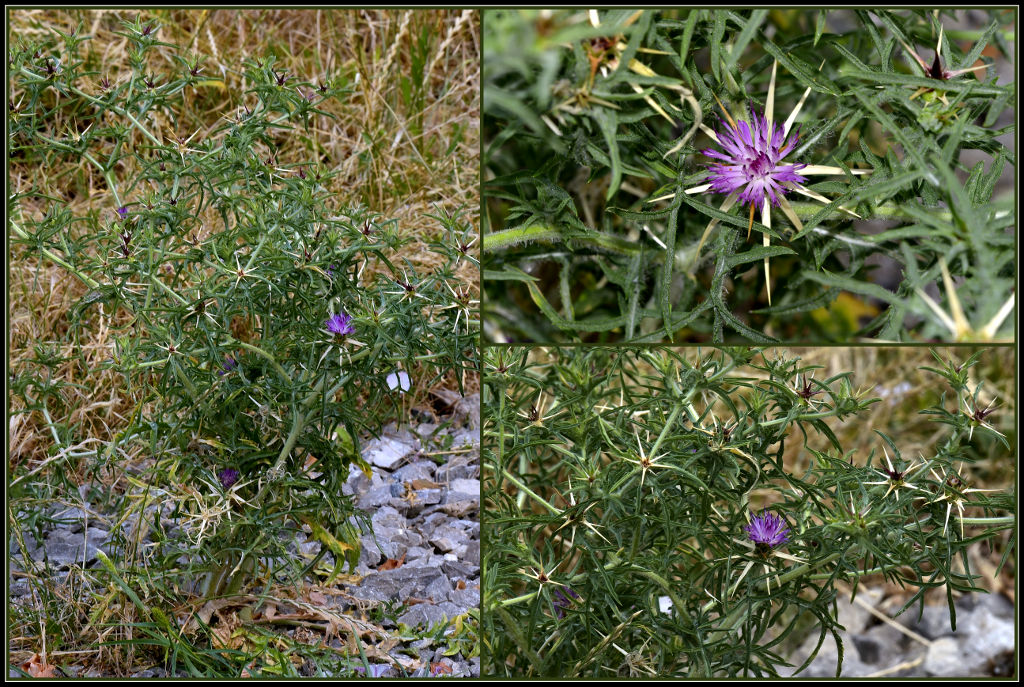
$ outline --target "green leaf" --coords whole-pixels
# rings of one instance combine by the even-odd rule
[[[616,139],[616,134],[618,125],[616,112],[608,108],[602,108],[595,116],[607,145],[610,158],[611,173],[612,177],[606,196],[606,200],[610,200],[618,192],[622,176],[622,165],[619,155],[619,148]]]
[[[872,283],[858,281],[851,278],[826,272],[811,272],[805,273],[804,278],[831,287],[839,288],[849,292],[869,296],[891,304],[897,303],[898,299],[896,295],[882,287]]]
[[[826,27],[828,9],[823,9],[818,11],[815,26],[815,34],[813,44],[816,47]]]
[[[806,87],[810,87],[814,91],[834,96],[841,96],[841,91],[817,69],[796,57],[790,52],[781,49],[768,39],[764,39],[762,44],[766,51],[774,57],[802,84]]]
[[[783,246],[774,245],[766,246],[760,245],[754,247],[747,251],[729,256],[726,261],[728,268],[732,269],[739,265],[747,263],[760,261],[766,258],[776,257],[784,255],[794,255],[797,253],[793,249]]]

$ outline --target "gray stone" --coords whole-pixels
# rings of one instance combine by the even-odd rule
[[[361,538],[362,548],[362,553],[366,558],[367,566],[374,567],[386,559],[400,560],[406,553],[407,547],[401,543],[382,537],[378,534],[376,537],[372,536],[365,536]]]
[[[429,543],[442,553],[455,552],[458,547],[462,547],[462,552],[465,552],[465,544],[468,537],[466,532],[458,527],[446,526],[441,526],[434,530],[429,539]]]
[[[83,529],[85,525],[90,519],[87,513],[81,508],[72,506],[59,510],[53,514],[53,518],[60,529],[66,530],[72,533],[80,533]]]
[[[360,586],[350,589],[351,593],[358,598],[386,601],[400,600],[404,602],[411,597],[422,599],[429,596],[428,590],[442,591],[442,598],[446,598],[451,586],[444,573],[435,566],[417,566],[407,564],[397,569],[379,571],[366,577]]]
[[[87,564],[96,559],[96,553],[100,546],[106,542],[109,535],[108,531],[95,528],[90,528],[84,533],[75,534],[66,530],[55,530],[49,534],[43,546],[46,556],[50,563],[61,567]]]
[[[417,604],[398,617],[398,622],[411,627],[430,627],[442,623],[446,623],[463,612],[452,602],[444,602],[439,604]]]
[[[31,559],[38,559],[37,553],[40,547],[32,533],[26,531],[22,531],[22,535],[27,551],[27,557]],[[22,553],[20,545],[17,537],[11,536],[12,543],[11,556],[18,555]]]
[[[452,479],[448,487],[451,493],[460,493],[479,497],[481,485],[479,479]]]
[[[429,505],[435,505],[441,502],[443,494],[442,490],[438,488],[439,489],[422,489],[414,492],[416,502],[424,506]]]
[[[464,561],[454,560],[450,560],[446,558],[441,565],[442,570],[452,578],[469,580],[480,569],[471,565]]]
[[[979,607],[964,620],[962,626],[958,625],[957,635],[961,635],[962,657],[964,668],[970,671],[964,674],[971,676],[987,675],[992,661],[1001,654],[1015,649],[1015,627],[1013,621],[998,617],[989,613],[987,608]]]
[[[465,544],[460,544],[447,537],[432,537],[430,540],[431,545],[439,552],[444,553],[456,553],[456,555],[465,551]]]
[[[470,448],[479,446],[480,435],[479,431],[475,429],[461,429],[452,433],[452,443],[451,447],[455,449],[462,448]]]
[[[305,557],[310,558],[314,557],[320,552],[321,546],[320,542],[315,540],[310,540],[308,541],[302,541],[297,544],[297,552]]]
[[[390,485],[383,484],[374,487],[359,497],[356,506],[362,510],[369,510],[374,509],[389,503],[392,498]]]
[[[885,623],[873,626],[861,634],[854,634],[848,638],[844,634],[844,640],[856,647],[859,659],[865,664],[870,665],[875,670],[885,669],[911,659],[914,654],[920,654],[924,646],[916,642],[893,626]]]
[[[378,439],[371,440],[364,449],[364,457],[372,464],[385,469],[393,469],[404,459],[415,452],[417,448],[415,440],[403,440],[403,438],[385,435]]]
[[[411,529],[401,529],[393,532],[390,538],[394,542],[403,544],[408,547],[419,547],[423,542],[423,537],[418,533]]]
[[[467,422],[470,428],[475,430],[479,428],[480,414],[480,393],[475,393],[460,399],[456,402],[453,411],[453,419],[456,423],[464,421]]]
[[[437,468],[436,474],[436,478],[438,482],[450,481],[456,479],[469,479],[479,477],[479,469],[475,464],[465,463],[454,463],[455,462]]]
[[[463,589],[454,589],[450,595],[450,601],[459,607],[463,609],[463,612],[473,608],[478,608],[480,604],[480,591],[478,587],[468,586]]]
[[[418,425],[413,430],[415,434],[421,438],[421,440],[425,440],[431,438],[437,430],[438,425],[433,423],[426,422]]]
[[[465,532],[467,536],[479,538],[480,523],[476,521],[462,519],[451,521],[450,525],[459,529]]]
[[[359,467],[354,464],[349,466],[349,475],[342,489],[343,494],[349,496],[366,492],[370,487],[371,481]]]
[[[405,517],[400,514],[396,509],[390,506],[385,506],[376,511],[371,517],[371,522],[375,532],[378,528],[389,527],[399,529],[403,529],[407,527],[408,523]]]
[[[953,637],[940,637],[932,642],[928,649],[922,668],[931,676],[942,677],[966,676],[958,643]]]
[[[407,565],[418,565],[422,561],[431,557],[433,553],[432,551],[419,546],[411,546],[408,550],[406,559]]]
[[[452,584],[445,576],[439,575],[430,582],[424,590],[427,597],[434,603],[439,603],[447,600],[452,592]]]
[[[429,535],[436,528],[449,522],[450,518],[446,516],[446,514],[438,512],[432,512],[432,513],[423,517],[420,526],[423,532]]]
[[[835,676],[838,659],[838,649],[834,638],[831,633],[827,633],[817,654],[805,670],[799,673],[798,677],[805,678],[829,678]],[[844,640],[844,653],[841,676],[846,677],[853,677],[866,675],[874,671],[859,660],[856,651],[851,651],[852,647]],[[789,660],[793,667],[779,671],[783,676],[790,676],[804,662],[816,645],[819,637],[818,632],[813,632]]]
[[[975,602],[973,610],[974,613],[982,612],[999,617],[1007,619],[1012,619],[1015,615],[1015,608],[1013,604],[1007,597],[1002,594],[982,594],[978,593],[963,598],[974,598]]]
[[[443,503],[438,506],[439,510],[444,513],[456,517],[462,517],[471,513],[479,511],[479,500],[478,496],[471,496],[460,493],[449,494]]]
[[[380,564],[383,558],[383,553],[371,537],[364,536],[360,538],[361,546],[360,563],[365,562],[367,566],[373,568]]]
[[[392,473],[393,478],[403,483],[418,479],[423,480],[433,480],[436,467],[434,463],[428,460],[419,460],[408,464],[399,468]]]
[[[950,622],[949,611],[947,605],[926,605],[922,612],[917,606],[907,609],[899,618],[906,624],[908,628],[928,639],[932,639],[953,634]]]
[[[480,543],[478,539],[467,543],[465,552],[464,552],[462,560],[471,566],[480,567]]]
[[[867,609],[858,603],[850,601],[850,596],[841,595],[837,600],[837,620],[848,632],[857,633],[864,630],[869,620],[874,618]],[[883,590],[879,587],[871,588],[861,586],[857,592],[857,597],[867,602],[871,607],[875,607],[881,598]]]

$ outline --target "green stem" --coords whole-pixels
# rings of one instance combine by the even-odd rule
[[[233,344],[250,351],[268,360],[277,373],[286,381],[291,382],[291,377],[287,372],[276,360],[271,354],[254,345],[231,338]],[[322,379],[321,386],[323,381]]]
[[[813,563],[808,563],[793,567],[785,573],[777,577],[777,584],[781,586],[792,580],[801,576],[812,570],[827,564],[839,558],[841,553],[835,552]],[[746,599],[740,603],[718,623],[719,629],[711,633],[712,637],[728,631],[734,630],[747,610],[750,600]],[[768,580],[757,583],[761,588],[767,590]],[[706,607],[709,611],[714,602],[709,602]]]
[[[546,509],[553,515],[560,515],[562,512],[553,506],[540,496],[538,495],[509,472],[506,468],[502,467],[501,472],[502,476],[531,497]]]
[[[74,87],[70,87],[71,91],[95,104],[108,109],[121,116],[127,117],[139,131],[157,146],[165,145],[158,139],[141,123],[128,111],[94,97]]]
[[[805,414],[799,415],[794,418],[790,418],[786,416],[767,421],[760,422],[758,426],[772,426],[791,422],[804,421],[833,417],[836,414],[834,410],[831,411],[820,413]]]
[[[516,597],[500,601],[490,607],[493,608],[502,608],[520,603],[531,600],[537,596],[539,592],[539,590]]]
[[[100,283],[83,274],[76,269],[51,250],[44,247],[40,247],[41,252],[48,258],[75,276],[92,289],[96,289],[100,287]],[[17,225],[14,221],[10,221],[9,224],[11,228],[21,239],[28,240],[32,237]]]
[[[161,288],[176,299],[180,303],[183,305],[187,305],[189,301],[183,297],[164,283],[154,275],[151,274],[151,282]]]
[[[297,443],[299,437],[309,419],[316,413],[316,409],[310,409],[319,397],[327,379],[325,375],[293,411],[293,425],[276,461],[269,471],[276,473],[281,469]],[[269,354],[254,346],[235,340],[237,344],[245,348],[265,357],[276,365],[278,372],[287,380],[292,381],[288,375]],[[379,351],[383,344],[378,344],[372,348],[368,348],[348,357],[352,361],[359,360]],[[256,503],[261,502],[271,483],[269,480],[264,482],[256,496]],[[335,388],[341,388],[350,378],[346,376],[339,380]]]
[[[650,457],[653,461],[661,444],[668,434],[669,431],[674,424],[683,407],[683,403],[679,403],[674,406],[667,421],[664,426],[655,443],[650,450]]]
[[[1015,526],[1016,522],[1015,516],[1003,516],[1001,517],[961,517],[960,522],[966,525],[998,526],[1000,525]]]
[[[632,256],[641,250],[640,244],[629,241],[621,237],[597,231],[582,232],[574,229],[562,229],[545,225],[535,225],[527,227],[518,227],[485,234],[483,238],[483,251],[494,251],[506,249],[521,243],[545,241],[563,243],[570,241],[583,245],[588,245]]]
[[[682,618],[683,611],[686,607],[684,603],[678,598],[668,581],[655,573],[633,565],[633,572],[654,582],[665,592],[672,602],[674,607]]]

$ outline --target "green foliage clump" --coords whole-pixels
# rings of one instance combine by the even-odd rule
[[[509,676],[775,677],[787,663],[784,644],[795,631],[799,644],[808,626],[820,642],[831,633],[843,651],[834,602],[843,588],[873,574],[913,591],[902,610],[922,610],[927,590],[945,588],[954,629],[953,592],[982,591],[966,547],[1015,527],[1015,494],[978,488],[969,482],[969,465],[977,460],[976,445],[987,442],[1012,466],[1011,444],[979,408],[980,385],[968,381],[984,350],[959,363],[937,357],[939,365],[925,367],[939,391],[921,413],[941,424],[934,446],[919,456],[907,449],[908,438],[876,430],[869,452],[853,450],[832,430],[832,421],[857,426],[879,400],[854,387],[861,375],[848,371],[817,379],[815,366],[776,350],[732,349],[692,352],[663,349],[568,347],[556,349],[487,348],[484,405],[483,636],[491,674]],[[755,518],[785,524],[780,537],[749,537],[747,529]],[[795,470],[785,459],[786,446],[801,442],[806,469]],[[824,451],[805,445],[813,434],[828,442]],[[1003,551],[1001,566],[1011,557],[1012,544]]]
[[[180,575],[183,554],[189,574],[161,588],[177,587],[207,571],[203,591],[210,596],[238,590],[248,579],[297,579],[319,561],[298,561],[286,548],[302,525],[342,564],[356,565],[360,532],[351,499],[341,494],[351,465],[369,469],[360,453],[360,436],[379,433],[387,421],[401,418],[400,393],[388,376],[405,369],[422,389],[476,369],[476,337],[468,297],[454,274],[467,255],[471,226],[459,215],[438,214],[430,273],[396,257],[404,243],[393,222],[363,207],[343,207],[325,188],[330,174],[307,137],[325,101],[346,96],[349,86],[341,73],[308,83],[280,68],[272,54],[237,65],[247,89],[226,99],[238,105],[206,130],[180,131],[176,126],[190,94],[224,86],[197,58],[180,56],[178,46],[160,41],[158,23],[126,22],[121,32],[130,52],[130,74],[110,75],[81,56],[88,37],[79,32],[11,46],[12,95],[9,123],[11,160],[51,169],[79,169],[64,179],[37,179],[38,186],[20,189],[9,200],[12,241],[85,283],[89,291],[66,312],[66,339],[39,343],[41,353],[18,373],[11,391],[29,414],[61,404],[60,366],[82,355],[76,344],[97,323],[113,328],[112,347],[103,367],[121,376],[120,395],[132,402],[127,425],[112,442],[94,450],[81,450],[80,426],[51,426],[57,454],[93,458],[92,471],[121,473],[125,456],[142,457],[127,482],[132,497],[121,505],[142,527],[120,543],[126,562],[146,530],[160,546],[146,553],[148,576]],[[155,74],[150,64],[170,50],[174,55],[175,71]],[[69,209],[79,194],[99,194],[84,214]],[[306,160],[281,161],[277,151],[309,149]],[[337,314],[347,319],[352,331],[329,331],[328,320]],[[165,526],[167,515],[182,525],[172,533]],[[71,358],[58,353],[70,342]]]

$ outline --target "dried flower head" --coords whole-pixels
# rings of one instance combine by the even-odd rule
[[[887,467],[880,470],[874,470],[885,479],[877,482],[865,482],[866,485],[887,485],[887,490],[883,498],[887,498],[890,493],[894,493],[898,501],[899,495],[899,489],[903,488],[921,491],[919,487],[915,486],[909,482],[909,477],[911,473],[920,468],[924,467],[924,463],[916,463],[897,471],[892,462],[885,447],[883,446]]]
[[[229,489],[239,480],[240,476],[239,471],[233,468],[225,468],[218,473],[218,477],[222,485],[225,489]]]

